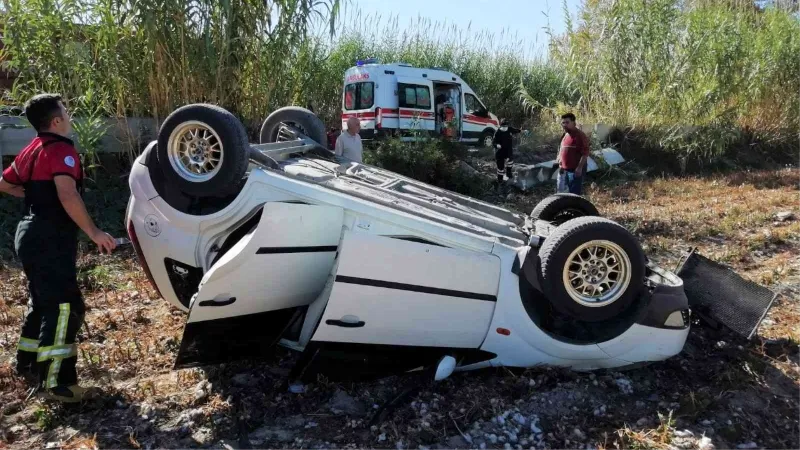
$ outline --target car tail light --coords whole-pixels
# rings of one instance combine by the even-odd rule
[[[375,111],[376,116],[375,127],[376,130],[382,128],[382,109],[378,106]]]
[[[672,328],[684,328],[690,324],[690,318],[688,310],[679,310],[673,312],[669,315],[664,323],[664,326]]]
[[[128,223],[127,229],[130,240],[133,246],[138,259],[149,281],[160,297],[164,297],[161,294],[159,289],[153,278],[148,265],[144,257],[138,240],[133,222],[129,220]]]

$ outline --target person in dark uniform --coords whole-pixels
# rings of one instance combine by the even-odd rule
[[[498,186],[503,185],[505,175],[510,179],[513,177],[512,168],[513,170],[513,156],[512,152],[513,144],[513,139],[512,134],[517,134],[522,130],[509,126],[508,118],[501,121],[500,127],[495,133],[493,143],[495,150],[495,156],[497,168],[497,176]]]
[[[32,97],[25,105],[25,115],[38,135],[19,153],[12,164],[4,170],[0,179],[0,191],[25,199],[27,215],[19,222],[15,238],[15,248],[27,278],[30,296],[18,346],[16,372],[35,387],[43,397],[64,402],[80,402],[88,392],[78,384],[76,369],[77,355],[76,335],[83,321],[84,303],[77,281],[76,262],[78,229],[83,230],[101,250],[110,253],[117,245],[112,237],[95,226],[87,212],[81,196],[83,176],[80,160],[72,141],[67,138],[71,130],[70,119],[60,97],[54,94],[43,94]]]

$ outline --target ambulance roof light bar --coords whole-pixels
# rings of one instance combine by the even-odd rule
[[[369,58],[365,60],[357,60],[355,65],[359,67],[368,64],[379,64],[379,60],[376,58]]]

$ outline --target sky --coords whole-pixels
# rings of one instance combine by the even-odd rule
[[[404,26],[418,17],[428,18],[434,21],[445,22],[464,28],[471,25],[471,29],[485,29],[498,35],[505,30],[525,40],[528,45],[539,47],[545,52],[548,37],[544,29],[549,24],[555,33],[563,33],[565,26],[562,0],[345,0],[344,6],[351,14],[354,9],[360,9],[362,15],[379,14],[383,17],[396,16],[400,25]],[[574,17],[578,10],[582,0],[566,0],[570,14]]]

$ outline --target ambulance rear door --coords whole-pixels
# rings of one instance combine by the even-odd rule
[[[371,73],[364,69],[356,71],[348,71],[345,77],[342,110],[342,130],[346,130],[346,124],[348,119],[352,117],[358,118],[360,122],[362,138],[371,138],[375,131],[375,94],[377,81]]]
[[[435,129],[435,120],[432,97],[432,82],[423,78],[419,78],[397,77],[397,88],[399,112],[399,127],[402,132],[407,133],[413,131],[419,131],[427,133],[433,133]]]

